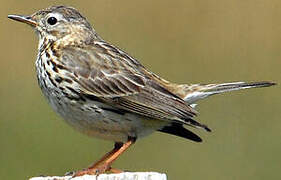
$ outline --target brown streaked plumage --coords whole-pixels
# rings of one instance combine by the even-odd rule
[[[156,131],[160,131],[192,140],[196,142],[202,142],[201,138],[183,126],[186,125],[211,131],[207,126],[194,120],[197,113],[193,108],[196,101],[207,97],[211,95],[236,90],[258,87],[267,87],[275,84],[271,82],[262,82],[248,83],[242,82],[202,85],[198,84],[190,85],[182,85],[171,83],[150,72],[135,59],[116,47],[104,41],[91,26],[86,19],[74,8],[62,6],[54,6],[37,12],[30,16],[8,15],[9,18],[26,23],[33,27],[39,36],[39,46],[36,66],[38,82],[43,93],[54,110],[62,116],[71,126],[85,134],[109,140],[115,141],[115,148],[86,170],[77,172],[75,176],[86,174],[100,174],[108,170],[117,171],[111,168],[112,162],[139,138],[150,134]]]

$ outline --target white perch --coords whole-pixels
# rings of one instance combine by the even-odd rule
[[[155,172],[124,172],[126,173],[114,174],[102,174],[98,176],[92,175],[86,175],[78,177],[73,178],[70,176],[53,176],[39,177],[35,177],[28,179],[31,180],[167,180],[167,178],[166,174],[159,173]]]

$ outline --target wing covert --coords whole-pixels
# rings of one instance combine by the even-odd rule
[[[102,101],[114,107],[154,119],[159,119],[184,124],[209,130],[206,126],[197,122],[192,118],[196,115],[196,111],[191,108],[184,100],[168,90],[163,84],[159,83],[159,77],[156,81],[154,74],[148,71],[134,59],[127,55],[125,56],[123,52],[112,46],[100,46],[89,45],[86,47],[80,48],[66,47],[63,52],[63,63],[67,64],[74,76],[75,80],[79,85],[82,93],[102,99]]]

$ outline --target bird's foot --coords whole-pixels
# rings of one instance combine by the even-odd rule
[[[95,168],[91,168],[75,172],[76,173],[72,176],[75,177],[86,175],[99,175],[105,173],[107,170],[103,167],[99,167]]]
[[[125,172],[123,170],[110,167],[111,168],[107,171],[109,171],[115,174],[121,173]]]
[[[116,173],[122,173],[123,171],[119,169],[112,168],[111,166],[106,164],[103,164],[97,167],[85,169],[85,170],[78,171],[72,176],[74,177],[86,175],[99,175],[109,171],[109,172]]]

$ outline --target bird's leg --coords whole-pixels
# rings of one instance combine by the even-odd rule
[[[134,140],[129,140],[121,146],[120,149],[113,154],[109,158],[105,160],[104,164],[101,165],[101,169],[110,170],[113,172],[116,171],[114,172],[119,171],[120,173],[120,170],[111,168],[111,164],[124,152],[136,141]]]
[[[108,158],[114,154],[116,152],[122,147],[123,143],[120,143],[116,142],[113,149],[109,152],[105,154],[102,158],[90,166],[89,165],[88,169],[92,169],[96,168],[103,162]]]
[[[119,173],[123,171],[111,168],[111,164],[125,151],[135,142],[135,139],[131,139],[131,138],[125,143],[115,143],[115,146],[113,150],[103,156],[102,158],[87,169],[82,171],[79,171],[75,173],[74,177],[81,176],[87,174],[93,174],[98,175],[110,170],[111,171],[114,173]]]

